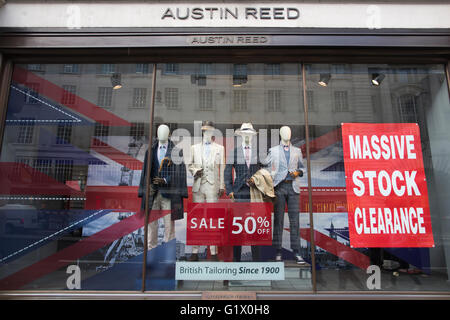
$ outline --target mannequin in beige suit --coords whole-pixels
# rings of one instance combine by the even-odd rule
[[[217,202],[219,197],[223,195],[225,189],[224,178],[225,161],[224,152],[224,147],[212,141],[214,127],[211,121],[203,121],[202,126],[203,138],[201,143],[197,144],[191,146],[191,160],[188,166],[188,170],[190,171],[194,178],[192,190],[193,200],[194,203]],[[200,246],[197,245],[192,247],[192,254],[189,261],[198,261],[198,252]],[[210,246],[211,259],[217,261],[217,246]]]

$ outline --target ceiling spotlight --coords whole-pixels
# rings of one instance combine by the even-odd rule
[[[378,86],[379,86],[385,77],[385,75],[384,74],[374,73],[372,75],[372,79],[371,81],[373,85]]]
[[[248,81],[247,75],[233,75],[233,87],[240,87]]]
[[[320,74],[320,80],[318,82],[319,85],[326,87],[328,84],[331,78],[331,75],[329,74]]]
[[[114,73],[111,77],[111,83],[113,87],[114,90],[119,89],[122,87],[121,80],[121,74],[119,73]]]

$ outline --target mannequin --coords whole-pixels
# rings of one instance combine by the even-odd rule
[[[170,134],[170,130],[167,125],[163,124],[157,128],[157,141],[152,146],[150,179],[151,183],[149,195],[144,197],[147,171],[148,152],[146,152],[141,178],[138,195],[143,198],[141,208],[145,209],[145,201],[149,200],[149,207],[152,210],[170,210],[170,214],[166,214],[161,218],[164,222],[164,242],[168,242],[175,238],[175,232],[174,221],[183,218],[184,209],[183,206],[183,198],[187,198],[187,188],[185,180],[186,175],[184,167],[184,164],[178,165],[172,163],[171,156],[174,146],[173,142],[169,140]],[[148,233],[148,248],[152,249],[156,247],[158,243],[158,227],[159,221],[155,220],[149,224]]]
[[[225,190],[224,177],[225,160],[224,157],[224,147],[212,141],[214,126],[211,121],[203,121],[201,130],[203,134],[202,142],[191,146],[191,159],[188,168],[194,178],[192,193],[194,203],[205,203],[218,202],[219,197],[222,196]],[[188,261],[198,261],[198,256],[199,246],[197,245],[192,247],[192,253]],[[211,260],[218,261],[216,246],[210,246]]]
[[[235,134],[242,137],[242,143],[236,146],[232,155],[235,159],[228,159],[225,171],[225,180],[227,195],[236,202],[250,202],[251,200],[250,192],[251,178],[260,168],[256,147],[253,144],[253,138],[257,133],[253,128],[252,123],[243,123],[240,129],[236,130]],[[241,261],[241,256],[242,246],[234,246],[233,251],[233,260],[238,262]],[[260,261],[260,246],[251,246],[253,261]],[[232,172],[234,168],[234,180]]]
[[[170,132],[170,130],[168,126],[164,124],[163,124],[158,127],[157,132],[157,138],[160,146],[163,145],[167,145]],[[157,176],[152,179],[153,184],[157,185],[161,185],[165,183],[166,183],[165,179],[161,177]],[[160,154],[162,158],[164,158],[166,151],[166,150],[158,148],[158,154]]]
[[[273,179],[276,199],[274,206],[274,219],[273,244],[276,250],[275,260],[279,261],[282,260],[282,236],[284,225],[284,219],[285,207],[287,203],[290,231],[290,244],[295,256],[297,264],[305,264],[305,262],[299,253],[300,248],[299,229],[299,205],[300,179],[303,175],[303,159],[301,150],[291,144],[291,129],[287,126],[280,127],[280,144],[271,148],[268,156],[265,162],[268,166]]]

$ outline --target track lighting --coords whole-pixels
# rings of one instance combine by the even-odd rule
[[[376,86],[379,86],[385,77],[385,75],[383,74],[378,73],[374,73],[373,72],[372,77],[371,83]]]
[[[119,73],[114,73],[111,77],[111,83],[113,87],[114,90],[119,89],[122,87],[121,80],[121,74]]]
[[[318,82],[319,85],[326,87],[328,84],[331,78],[331,74],[320,74],[320,80]]]
[[[244,84],[247,83],[247,75],[233,75],[233,87],[240,87]]]

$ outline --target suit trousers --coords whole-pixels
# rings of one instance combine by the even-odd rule
[[[158,230],[159,220],[163,219],[164,225],[164,242],[167,242],[175,238],[175,226],[174,221],[171,220],[171,214],[169,213],[163,217],[157,220],[153,221],[149,224],[148,233],[148,250],[155,248],[158,244]],[[152,210],[171,210],[171,200],[162,196],[160,192],[158,191],[155,196],[153,201]]]
[[[293,251],[298,253],[300,248],[299,229],[299,194],[293,190],[292,182],[288,183],[281,181],[275,188],[275,192],[276,198],[274,206],[274,217],[273,240],[273,246],[279,251],[282,247],[282,239],[284,223],[284,217],[286,202],[288,207],[288,211],[290,234],[290,244]]]
[[[193,192],[192,197],[194,203],[213,203],[218,201],[218,194],[214,185],[206,181],[202,181],[200,187],[200,188],[197,192]],[[216,255],[217,253],[217,246],[209,246],[211,255]],[[193,254],[197,254],[201,246],[197,245],[193,245],[195,246],[192,246],[192,252]]]
[[[250,191],[250,187],[246,186],[248,185],[243,185],[238,192],[234,193],[234,197],[236,202],[251,202]],[[242,246],[234,246],[233,249],[233,260],[236,262],[241,262]],[[252,257],[252,261],[255,262],[259,262],[260,260],[260,246],[251,246]]]

